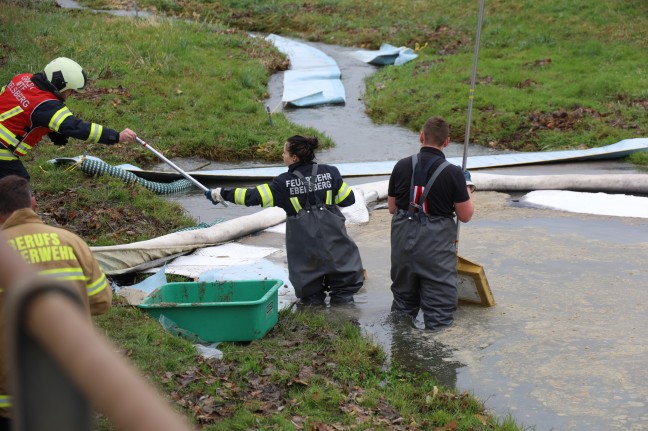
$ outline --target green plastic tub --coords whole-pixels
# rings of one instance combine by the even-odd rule
[[[177,282],[165,284],[146,298],[139,306],[149,314],[157,319],[161,314],[175,322],[179,327],[196,335],[202,340],[210,342],[229,341],[249,341],[262,338],[276,324],[278,317],[278,290],[283,284],[282,280],[270,279],[264,280],[222,281],[210,282]]]

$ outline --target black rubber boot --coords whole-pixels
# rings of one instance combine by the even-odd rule
[[[325,305],[325,300],[326,294],[323,292],[319,292],[314,294],[300,299],[297,305],[302,306],[321,306]]]
[[[333,291],[330,294],[330,305],[334,306],[335,305],[342,305],[353,304],[354,302],[353,294],[345,293],[337,293]]]

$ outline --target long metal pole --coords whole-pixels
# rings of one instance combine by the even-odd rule
[[[168,164],[178,172],[184,177],[190,181],[204,192],[208,190],[208,188],[196,180],[168,159],[154,148],[138,137],[135,138],[141,145],[149,150],[157,156],[162,160]]]
[[[184,177],[190,181],[204,192],[208,191],[209,189],[184,171],[154,148],[138,137],[136,137],[137,142],[139,143],[157,156],[162,160],[168,164]],[[220,201],[224,206],[228,206],[225,201]]]
[[[485,0],[480,0],[478,19],[478,25],[477,29],[473,61],[470,85],[466,126],[464,142],[462,165],[462,170],[466,170],[467,162],[468,145],[470,136],[470,129],[472,117],[472,111],[474,96],[474,89],[476,80],[478,57],[480,42],[483,17]],[[460,222],[457,218],[457,248],[458,244]]]
[[[478,57],[484,9],[485,0],[480,0],[480,5],[478,19],[478,23],[474,53],[469,96],[467,117],[464,144],[462,165],[462,169],[465,170],[467,163],[467,150],[469,141],[473,102],[474,98],[474,90],[476,79]]]

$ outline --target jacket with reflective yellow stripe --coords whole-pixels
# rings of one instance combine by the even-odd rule
[[[55,88],[40,73],[35,75],[27,74],[16,75],[5,87],[0,88],[0,140],[1,148],[5,154],[8,148],[17,156],[25,156],[48,132],[55,132],[61,135],[91,142],[110,144],[117,143],[119,139],[119,133],[112,129],[93,123],[86,122],[74,117],[58,94]]]
[[[299,210],[305,206],[308,189],[307,181],[311,182],[314,192],[322,203],[344,207],[352,205],[356,201],[352,190],[344,181],[337,167],[319,163],[316,178],[311,179],[313,163],[296,163],[289,166],[288,171],[275,177],[271,182],[251,188],[224,188],[220,191],[223,199],[240,205],[253,206],[260,205],[264,207],[280,207],[285,210],[288,216],[296,215]],[[305,178],[304,182],[294,173],[297,169]]]
[[[37,267],[40,274],[69,282],[77,289],[85,303],[88,312],[94,315],[103,313],[110,308],[112,299],[112,290],[104,274],[88,246],[80,237],[66,230],[44,224],[38,215],[30,209],[22,209],[14,212],[0,228],[5,240],[29,263]],[[8,371],[4,362],[4,342],[0,339],[0,416],[8,416],[8,410],[2,409],[4,397],[7,393]],[[0,338],[4,335],[4,316],[0,316]],[[3,301],[3,293],[0,293],[0,309]]]

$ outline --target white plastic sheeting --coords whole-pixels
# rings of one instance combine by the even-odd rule
[[[518,200],[522,203],[534,207],[580,213],[626,217],[648,218],[648,197],[634,196],[629,194],[648,195],[648,174],[574,175],[538,175],[532,176],[500,175],[481,173],[472,173],[472,180],[478,191],[532,191]]]
[[[290,61],[290,69],[284,72],[284,77],[282,102],[299,107],[306,107],[323,104],[342,104],[346,102],[345,91],[341,79],[341,72],[335,60],[316,48],[299,42],[271,34],[265,38],[274,44],[279,51],[287,55]]]
[[[278,251],[278,248],[270,247],[258,247],[231,242],[224,244],[201,248],[188,255],[178,257],[166,265],[166,273],[170,274],[183,275],[188,277],[197,278],[203,273],[207,272],[215,268],[224,268],[240,266],[245,267]]]
[[[411,48],[403,47],[396,47],[385,43],[380,46],[379,50],[360,50],[352,52],[351,56],[366,63],[379,66],[390,65],[398,66],[406,63],[418,57]]]
[[[623,194],[588,193],[568,191],[546,190],[540,190],[531,192],[522,197],[519,201],[527,205],[540,208],[559,210],[578,213],[625,217],[648,218],[648,197],[631,196]]]
[[[219,245],[207,247],[196,250],[189,255],[177,258],[163,267],[164,273],[186,276],[202,282],[267,279],[275,279],[282,280],[283,284],[278,291],[278,306],[280,310],[290,306],[297,300],[293,287],[289,281],[287,267],[276,264],[267,259],[278,253],[283,253],[283,249],[272,247],[262,247],[232,242]]]
[[[632,139],[625,139],[614,144],[593,148],[578,150],[566,150],[539,152],[522,152],[492,155],[493,156],[473,156],[467,158],[467,168],[469,169],[508,166],[514,166],[553,162],[571,162],[589,160],[598,160],[613,159],[625,157],[635,152],[648,150],[648,138],[634,138]],[[461,166],[461,163],[454,162],[454,159],[448,159],[453,163]]]

